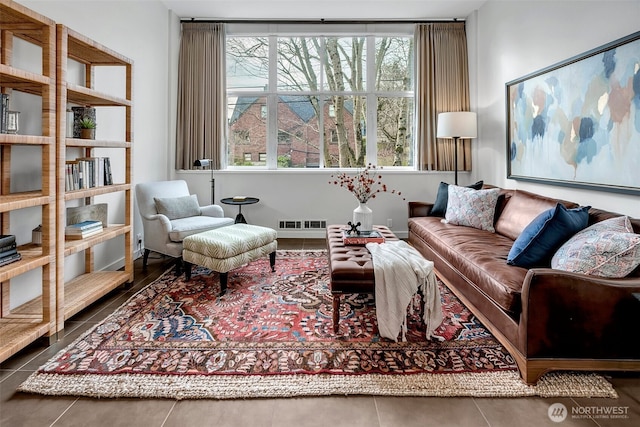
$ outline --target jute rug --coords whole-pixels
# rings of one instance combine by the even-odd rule
[[[342,395],[445,396],[526,396],[617,397],[613,387],[602,376],[580,373],[549,373],[534,386],[525,385],[520,379],[513,359],[454,295],[441,285],[444,321],[435,333],[439,339],[425,340],[418,297],[409,312],[407,341],[396,343],[378,336],[374,302],[371,295],[353,295],[342,298],[340,332],[333,334],[326,251],[277,251],[276,273],[271,273],[267,257],[230,272],[228,293],[219,298],[219,276],[203,268],[196,269],[190,283],[169,270],[41,367],[19,387],[19,391],[51,395],[69,395],[99,397],[159,397],[172,399],[274,397]]]

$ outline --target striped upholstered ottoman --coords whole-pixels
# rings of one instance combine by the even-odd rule
[[[226,290],[229,271],[269,254],[271,270],[274,271],[277,242],[277,231],[266,227],[240,223],[188,236],[183,241],[183,257],[186,279],[191,280],[191,268],[194,264],[208,268],[220,274],[221,294]]]

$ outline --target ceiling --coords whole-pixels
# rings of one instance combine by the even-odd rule
[[[180,18],[211,19],[270,19],[285,20],[308,19],[348,20],[400,20],[465,18],[487,1],[485,0],[269,0],[162,0],[162,2]]]

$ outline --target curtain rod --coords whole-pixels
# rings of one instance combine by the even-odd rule
[[[439,20],[358,20],[344,20],[322,19],[282,20],[269,20],[247,19],[211,19],[185,18],[180,20],[181,23],[236,23],[245,24],[249,23],[264,24],[398,24],[402,23],[413,24],[447,23],[456,22],[465,22],[465,20],[456,18]]]

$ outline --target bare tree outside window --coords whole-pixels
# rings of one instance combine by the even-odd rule
[[[245,156],[240,162],[237,156],[248,152],[265,153],[270,145],[277,151],[277,168],[337,167],[342,168],[363,167],[370,161],[387,166],[413,166],[413,38],[408,36],[386,37],[365,36],[305,37],[239,37],[227,36],[227,84],[229,135],[250,135],[242,140],[251,142],[239,151],[234,147],[239,141],[228,141],[228,153],[229,165],[262,166],[264,161],[250,163]],[[270,46],[276,46],[274,59],[270,58]],[[275,72],[270,74],[269,66],[275,67]],[[275,122],[277,129],[267,128]],[[372,82],[367,80],[367,76],[375,77]]]

